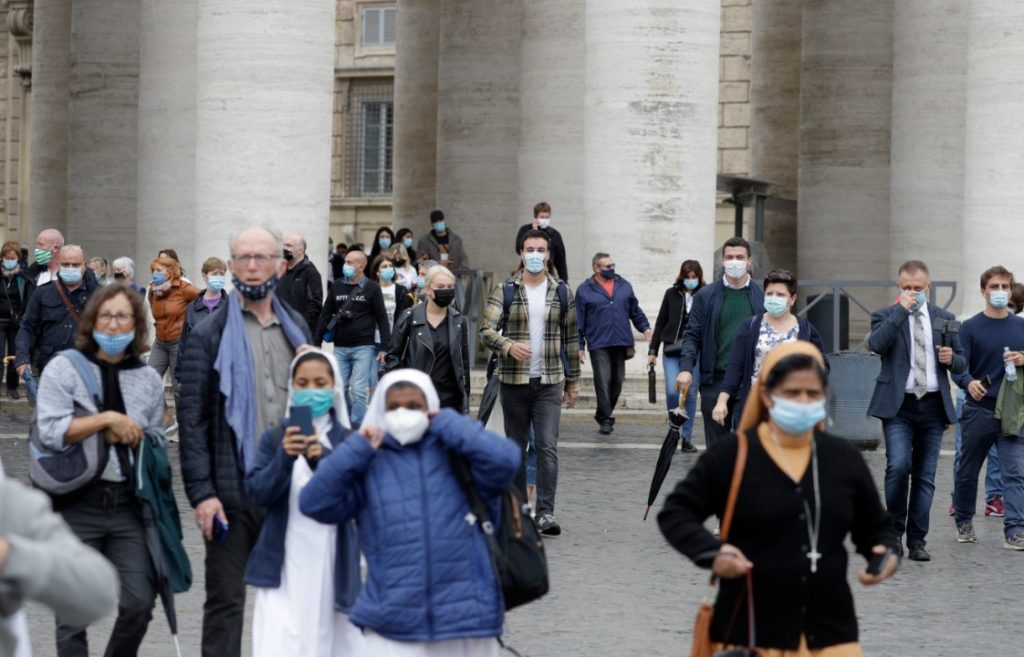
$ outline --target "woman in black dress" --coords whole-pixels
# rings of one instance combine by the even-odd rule
[[[861,584],[872,585],[885,580],[895,572],[899,559],[891,552],[898,545],[891,518],[884,509],[864,459],[851,443],[820,430],[825,417],[826,375],[821,351],[809,342],[799,341],[778,346],[769,353],[750,392],[739,427],[750,446],[727,544],[706,529],[703,522],[713,514],[723,515],[739,445],[737,434],[709,449],[667,499],[658,519],[662,532],[676,549],[722,578],[711,628],[711,640],[720,645],[747,646],[746,573],[751,570],[758,650],[765,656],[855,657],[861,655],[853,598],[847,582],[847,535],[865,560],[884,554],[878,574],[860,573]]]

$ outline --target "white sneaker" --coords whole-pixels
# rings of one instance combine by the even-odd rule
[[[178,435],[177,437],[178,430],[178,423],[176,422],[170,426],[165,429],[165,435],[167,440],[171,442],[178,442]]]

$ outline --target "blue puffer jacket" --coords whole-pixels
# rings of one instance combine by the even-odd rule
[[[581,352],[589,347],[590,351],[612,347],[634,347],[634,339],[630,322],[641,332],[645,332],[651,328],[646,316],[640,308],[636,297],[630,283],[616,274],[613,293],[610,298],[602,286],[595,281],[593,277],[587,279],[578,286],[576,293],[577,324]]]
[[[395,641],[432,642],[452,639],[501,636],[503,626],[504,604],[483,536],[478,526],[468,524],[469,503],[451,467],[448,451],[452,450],[466,457],[481,495],[490,503],[495,518],[499,517],[498,497],[508,488],[519,468],[520,454],[516,443],[485,430],[481,424],[449,409],[441,409],[420,442],[404,447],[388,435],[377,451],[364,439],[345,440],[320,464],[314,476],[299,495],[301,512],[321,522],[340,524],[357,517],[360,543],[369,565],[369,577],[350,615],[351,622]]]

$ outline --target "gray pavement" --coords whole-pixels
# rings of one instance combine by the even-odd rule
[[[576,418],[563,422],[557,516],[564,529],[563,536],[546,542],[553,590],[543,599],[507,615],[505,642],[527,657],[575,657],[676,656],[689,654],[689,634],[696,607],[705,589],[706,575],[666,545],[652,516],[646,523],[641,520],[652,470],[665,429],[654,425],[620,422],[613,437],[600,437],[592,420]],[[906,562],[894,579],[870,590],[855,583],[855,570],[864,567],[860,557],[851,558],[851,579],[867,656],[941,656],[1017,654],[1024,615],[1024,554],[1002,549],[1000,519],[977,517],[978,545],[956,544],[951,520],[946,514],[951,487],[952,456],[942,456],[940,462],[929,546],[934,561],[924,564]],[[202,545],[179,489],[179,503],[195,576],[192,590],[177,597],[183,655],[198,655],[203,595]],[[30,620],[35,656],[53,656],[52,618],[43,608],[31,607]],[[141,654],[145,657],[171,657],[175,653],[159,605]],[[24,440],[0,439],[0,454],[9,475],[25,480],[27,467]],[[110,628],[109,618],[91,630],[92,655],[101,654]],[[677,455],[665,486],[666,490],[682,477],[694,456]],[[885,463],[882,451],[864,453],[880,487]],[[0,417],[0,434],[15,434],[14,426]],[[177,463],[177,449],[172,447],[172,460]]]

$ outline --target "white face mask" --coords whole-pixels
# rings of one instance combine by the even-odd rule
[[[385,431],[403,445],[408,445],[420,441],[429,426],[429,418],[426,412],[404,408],[399,408],[385,413],[384,424]]]
[[[538,224],[539,228],[543,229],[547,229],[550,225],[551,220],[548,218],[538,218]]]
[[[729,260],[724,262],[724,269],[727,276],[733,279],[739,279],[744,277],[747,273],[747,269],[748,263],[745,261]]]

